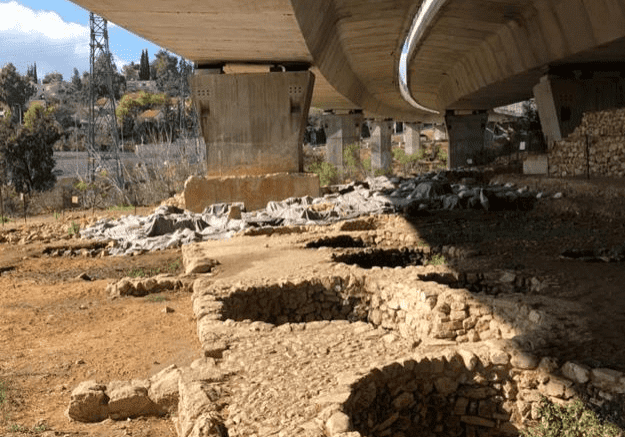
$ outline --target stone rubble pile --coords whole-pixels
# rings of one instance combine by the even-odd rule
[[[131,278],[127,277],[113,283],[108,284],[106,288],[107,294],[113,299],[125,296],[130,296],[141,297],[150,294],[159,293],[165,291],[183,291],[190,290],[192,286],[185,280],[165,274],[161,274],[153,277],[143,278]]]
[[[586,175],[595,176],[602,176],[621,177],[625,176],[625,110],[619,109],[589,113],[585,113],[580,126],[567,138],[554,144],[549,153],[549,175],[558,177]]]
[[[560,257],[564,259],[573,259],[588,262],[621,262],[625,261],[625,244],[621,245],[618,245],[611,248],[589,249],[580,249],[574,248],[565,250],[561,253]]]
[[[69,418],[81,422],[99,422],[108,418],[120,420],[142,416],[168,415],[178,408],[178,383],[181,371],[173,364],[147,380],[119,381],[112,381],[106,385],[91,381],[82,382],[72,392],[68,409],[66,413]]]
[[[537,198],[543,196],[523,188],[517,189],[511,184],[484,187],[473,185],[476,179],[464,178],[464,183],[452,184],[447,181],[455,172],[433,172],[410,179],[390,178],[382,176],[362,182],[335,187],[335,191],[315,199],[309,197],[293,198],[280,202],[269,202],[264,210],[245,212],[242,204],[214,204],[199,215],[171,206],[160,206],[149,217],[126,216],[118,220],[102,219],[79,234],[84,238],[116,241],[115,247],[107,249],[110,255],[130,254],[181,246],[192,242],[226,238],[250,228],[256,229],[295,225],[299,226],[329,224],[373,214],[393,213],[403,211],[409,214],[425,210],[468,208],[492,210],[527,210],[532,208]]]

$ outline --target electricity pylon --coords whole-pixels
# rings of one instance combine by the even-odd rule
[[[88,158],[88,175],[90,182],[94,180],[97,167],[105,171],[118,188],[122,189],[124,184],[122,169],[119,152],[119,141],[115,111],[115,99],[112,82],[113,73],[112,58],[109,48],[107,25],[107,20],[90,12],[90,78],[89,111],[89,132],[87,144]],[[104,67],[96,70],[96,62],[99,58]]]

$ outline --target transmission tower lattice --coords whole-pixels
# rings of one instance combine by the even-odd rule
[[[87,144],[88,158],[88,176],[90,181],[94,181],[96,168],[104,169],[119,188],[123,187],[123,175],[119,152],[119,141],[115,111],[115,98],[112,81],[113,74],[112,57],[109,48],[107,25],[107,20],[90,12],[90,80],[89,109],[89,132]],[[98,59],[100,68],[96,69]]]

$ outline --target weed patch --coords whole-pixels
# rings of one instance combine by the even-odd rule
[[[161,295],[149,295],[145,297],[145,300],[152,303],[157,303],[166,301],[167,299],[165,296]]]
[[[540,418],[540,422],[536,425],[521,431],[521,437],[616,437],[622,434],[618,427],[610,423],[603,423],[592,410],[586,408],[582,402],[578,400],[568,405],[560,406],[543,397],[540,402],[538,411]]]
[[[428,263],[429,264],[435,266],[443,265],[446,264],[446,260],[444,256],[439,254],[435,255],[433,255],[432,258]]]

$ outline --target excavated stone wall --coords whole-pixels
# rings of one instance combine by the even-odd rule
[[[209,356],[219,356],[219,351],[226,347],[217,332],[216,323],[250,321],[277,325],[327,320],[366,321],[374,326],[398,332],[403,337],[409,339],[435,338],[461,343],[535,335],[535,342],[555,325],[548,315],[531,307],[512,295],[504,300],[481,292],[478,299],[466,289],[451,289],[447,285],[434,282],[422,282],[423,275],[452,275],[445,266],[435,266],[369,270],[338,264],[336,275],[317,278],[285,279],[276,283],[239,283],[234,285],[217,281],[209,285],[199,281],[194,286],[193,304],[198,323],[199,339],[214,339],[203,344]],[[504,274],[502,279],[507,282],[509,275]]]
[[[568,138],[555,143],[553,147],[549,152],[549,175],[558,177],[588,175],[593,176],[600,176],[621,177],[625,176],[625,109],[618,109],[584,114],[581,124]]]
[[[327,436],[348,437],[429,435],[433,436],[516,435],[526,421],[538,419],[538,409],[543,396],[559,404],[582,398],[597,406],[623,398],[625,394],[625,374],[608,369],[594,369],[572,362],[560,366],[554,358],[542,358],[532,350],[545,335],[558,334],[558,321],[511,293],[494,296],[450,288],[444,284],[420,281],[421,277],[449,274],[444,266],[369,269],[337,264],[332,275],[318,278],[286,278],[277,282],[227,284],[219,281],[199,280],[194,284],[193,305],[198,322],[198,334],[206,355],[218,358],[241,338],[248,338],[251,332],[267,332],[285,327],[290,331],[304,330],[315,324],[338,319],[369,323],[372,328],[397,335],[413,344],[413,352],[407,351],[407,358],[337,377],[341,387],[328,387],[329,392],[345,394],[328,396],[339,401],[330,404],[313,422],[323,424]]]
[[[490,348],[461,349],[392,363],[380,368],[376,368],[352,383],[350,396],[334,416],[334,421],[343,415],[349,425],[344,431],[356,430],[361,437],[384,435],[401,436],[473,436],[477,435],[500,436],[517,435],[520,424],[529,419],[538,420],[538,408],[543,397],[560,404],[579,397],[590,398],[595,405],[603,403],[625,393],[625,379],[622,373],[606,369],[592,369],[570,362],[559,368],[552,358],[539,359],[532,355],[491,346]],[[329,430],[335,422],[328,420],[326,426]]]

